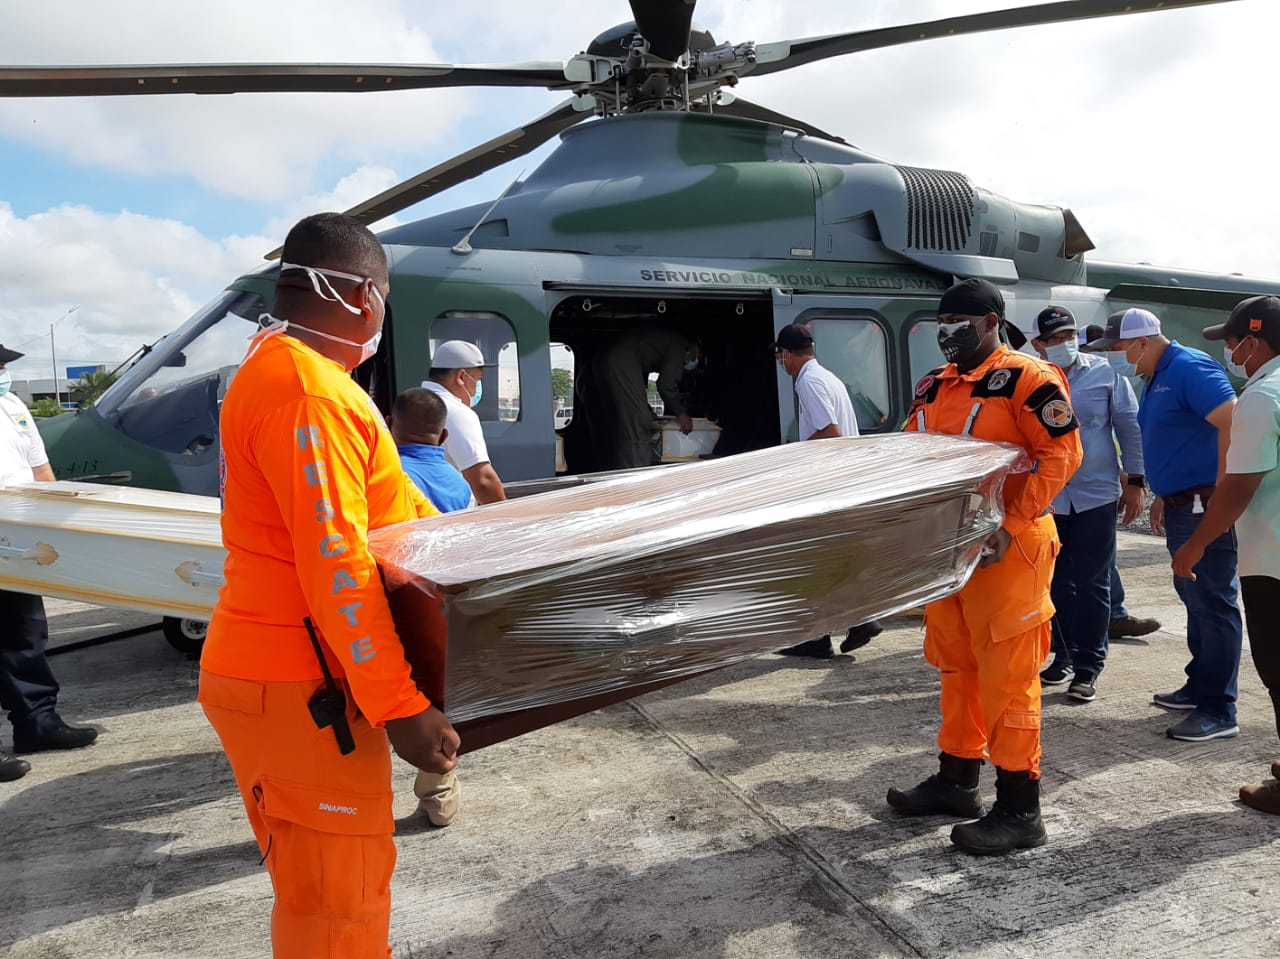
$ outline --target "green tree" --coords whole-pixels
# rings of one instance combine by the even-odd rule
[[[70,392],[72,397],[81,409],[88,408],[118,379],[117,374],[105,372],[89,372],[82,375],[78,386],[72,387]]]
[[[569,370],[552,368],[551,374],[553,399],[568,399],[572,397],[573,391],[572,375]]]
[[[29,408],[33,416],[46,418],[56,416],[66,411],[61,407],[53,397],[46,397],[35,401],[31,404]]]

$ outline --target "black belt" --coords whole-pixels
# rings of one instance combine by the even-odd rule
[[[1215,490],[1215,486],[1204,486],[1190,489],[1161,497],[1166,508],[1177,508],[1192,505],[1196,497],[1199,496],[1202,507],[1207,505]]]

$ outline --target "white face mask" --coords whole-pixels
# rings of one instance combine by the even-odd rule
[[[346,302],[337,292],[327,278],[332,277],[363,283],[367,280],[372,283],[372,278],[329,269],[312,267],[298,264],[281,262],[281,272],[288,270],[303,270],[310,280],[314,291],[321,299],[336,303],[354,315],[362,315],[362,310]],[[371,290],[381,303],[385,302],[375,284]]]
[[[323,332],[286,320],[280,320],[267,313],[259,315],[259,324],[263,328],[248,338],[255,342],[246,355],[245,360],[252,356],[261,342],[270,336],[284,332],[288,328],[303,330],[313,335],[332,341],[359,348],[360,356],[352,368],[363,363],[376,353],[381,339],[382,332],[381,328],[368,340],[363,343]]]
[[[1064,370],[1076,362],[1078,355],[1078,341],[1070,340],[1063,343],[1045,347],[1046,360]]]
[[[362,316],[363,311],[347,302],[339,295],[327,278],[332,277],[363,283],[367,280],[372,283],[372,278],[324,268],[313,267],[299,264],[282,262],[281,271],[293,269],[304,271],[310,280],[314,291],[321,299],[336,303],[353,315]],[[359,366],[375,354],[381,339],[381,327],[368,341],[360,342],[326,333],[288,321],[283,321],[279,331],[291,326],[328,340],[358,348],[360,355],[354,366]],[[385,305],[382,295],[375,285],[371,290],[380,303]]]
[[[1252,356],[1254,351],[1250,351],[1249,355],[1242,362],[1238,363],[1234,360],[1234,354],[1243,343],[1238,343],[1235,349],[1224,345],[1224,358],[1226,367],[1229,373],[1239,378],[1247,379],[1249,375],[1246,370],[1245,365]]]
[[[10,372],[6,370],[0,370],[0,396],[3,396],[10,392],[12,381],[12,376]]]

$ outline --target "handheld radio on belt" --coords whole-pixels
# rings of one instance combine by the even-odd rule
[[[324,658],[315,629],[309,617],[304,617],[303,621],[323,673],[325,685],[314,693],[307,703],[314,722],[319,729],[332,726],[336,737],[339,750],[343,756],[356,750],[350,726],[345,713],[346,705],[345,695],[335,682]]]

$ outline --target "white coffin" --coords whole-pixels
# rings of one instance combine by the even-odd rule
[[[24,484],[0,488],[0,588],[185,618],[209,620],[216,599],[226,553],[221,542],[219,499],[213,497],[70,482]]]

